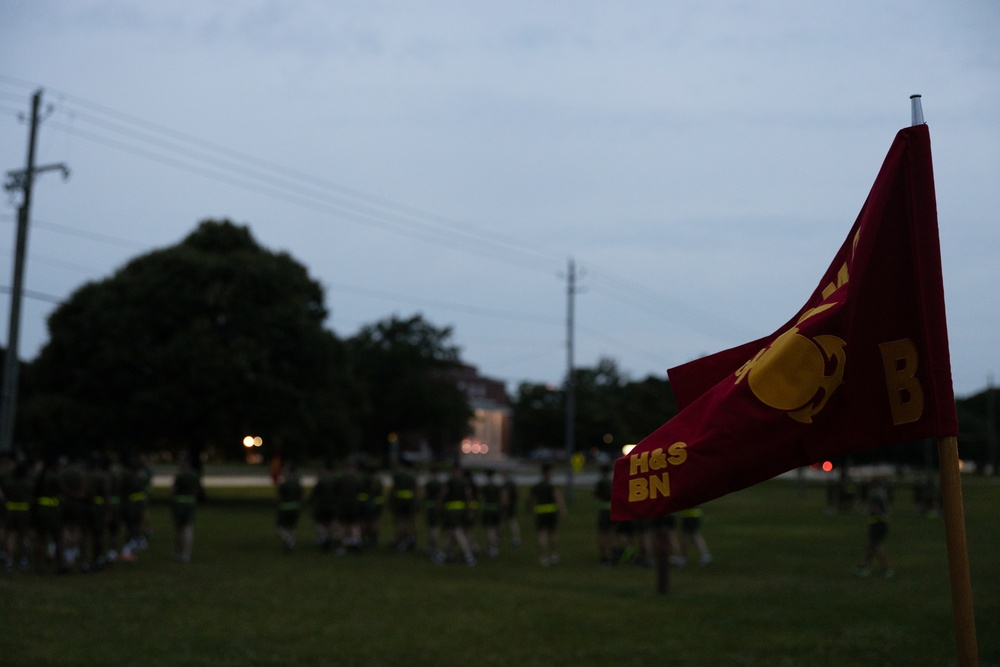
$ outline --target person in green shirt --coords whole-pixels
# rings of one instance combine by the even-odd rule
[[[198,498],[201,492],[201,481],[187,456],[183,455],[179,462],[179,470],[176,475],[172,487],[172,512],[175,531],[175,558],[178,562],[187,563],[191,560],[193,546],[195,514]]]

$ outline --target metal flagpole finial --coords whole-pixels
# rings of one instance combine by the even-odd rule
[[[921,100],[921,94],[915,94],[910,96],[911,102],[911,125],[914,126],[924,124],[925,122],[922,109]]]

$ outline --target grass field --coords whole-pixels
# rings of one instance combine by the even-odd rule
[[[153,542],[141,559],[93,575],[43,576],[18,572],[0,578],[0,665],[327,665],[802,665],[920,665],[952,665],[955,654],[943,523],[912,515],[908,489],[898,489],[888,544],[897,577],[858,579],[852,572],[863,551],[866,518],[859,514],[826,516],[823,491],[818,485],[802,492],[794,482],[772,481],[706,505],[704,532],[716,560],[710,566],[672,569],[669,594],[657,595],[654,570],[631,566],[600,568],[596,559],[595,506],[588,489],[578,487],[562,532],[562,563],[546,569],[537,564],[530,525],[524,525],[525,546],[475,565],[435,565],[420,554],[397,555],[387,548],[340,558],[313,548],[311,521],[303,519],[296,553],[283,555],[274,532],[269,490],[212,489],[212,503],[199,508],[194,560],[186,565],[173,562],[168,507],[161,502],[152,507]],[[970,558],[981,662],[1000,663],[1000,520],[1000,485],[995,480],[967,479],[964,488]]]

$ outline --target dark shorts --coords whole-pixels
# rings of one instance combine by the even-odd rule
[[[394,517],[399,518],[409,518],[415,516],[416,512],[416,502],[412,499],[402,499],[394,498],[391,503],[391,510]]]
[[[88,507],[86,515],[88,531],[99,532],[105,529],[108,524],[108,514],[107,505],[103,504],[92,504]]]
[[[335,514],[333,509],[322,508],[314,510],[313,514],[313,518],[316,523],[323,524],[328,524],[334,521]]]
[[[279,510],[277,514],[277,525],[282,528],[292,528],[296,527],[300,516],[300,510],[296,509],[289,509],[285,510]]]
[[[20,532],[28,530],[32,524],[30,508],[27,507],[28,503],[23,504],[27,506],[23,509],[7,509],[5,513],[3,522],[4,528],[8,531],[15,531]]]
[[[681,517],[681,531],[686,534],[691,535],[698,533],[700,531],[702,524],[702,518],[698,515],[693,517]]]
[[[538,513],[535,517],[535,524],[537,529],[544,530],[555,530],[558,525],[558,513],[554,512],[548,512],[544,513]]]
[[[444,510],[443,525],[444,528],[450,530],[465,526],[466,522],[467,510],[463,509]]]
[[[360,501],[352,500],[342,504],[338,513],[338,517],[339,521],[345,524],[351,524],[358,523],[362,518],[364,514],[364,506]]]
[[[886,540],[888,533],[888,524],[880,521],[870,524],[869,529],[869,540],[872,545],[879,545]]]
[[[58,533],[61,526],[61,506],[36,506],[34,512],[33,521],[35,529],[41,534],[46,536]]]
[[[484,510],[480,516],[481,525],[485,527],[498,527],[500,524],[501,515],[499,510]]]
[[[127,526],[135,526],[141,523],[144,517],[146,509],[146,505],[145,501],[126,501],[123,506],[122,516]]]
[[[69,497],[62,500],[62,518],[64,525],[77,526],[83,526],[85,522],[87,507],[82,499]]]
[[[172,509],[173,519],[175,526],[180,527],[191,525],[194,523],[195,513],[195,505],[192,503],[174,503]]]

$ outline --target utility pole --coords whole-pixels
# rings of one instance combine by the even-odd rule
[[[565,400],[566,414],[565,437],[567,475],[566,490],[566,496],[567,502],[571,502],[573,497],[573,455],[575,447],[575,384],[574,361],[574,301],[576,290],[576,271],[574,262],[571,257],[568,264],[567,283],[567,370],[565,384]]]
[[[986,402],[986,420],[988,452],[988,458],[989,464],[992,469],[991,475],[995,476],[1000,475],[1000,471],[998,471],[998,449],[997,436],[996,413],[994,379],[991,372],[988,376],[988,380]]]
[[[9,180],[5,186],[8,191],[22,190],[23,198],[18,213],[10,309],[9,328],[0,395],[0,453],[13,452],[13,441],[14,425],[17,406],[19,373],[20,369],[18,354],[21,303],[23,294],[23,279],[32,188],[35,174],[56,169],[62,172],[64,179],[68,177],[69,171],[65,164],[57,164],[35,167],[35,149],[42,90],[40,89],[33,94],[26,169],[7,173]]]

